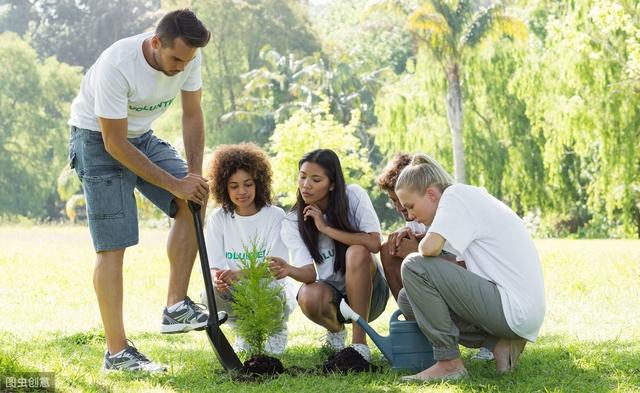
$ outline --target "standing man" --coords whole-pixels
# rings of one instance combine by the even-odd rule
[[[86,202],[90,230],[96,254],[93,282],[104,327],[107,345],[104,361],[104,370],[120,370],[158,372],[166,371],[165,367],[149,360],[127,341],[123,321],[123,261],[126,248],[138,243],[137,209],[134,194],[136,188],[174,221],[168,237],[167,250],[170,266],[167,306],[163,312],[161,333],[179,333],[202,328],[207,324],[208,313],[186,296],[191,272],[197,252],[195,233],[187,200],[206,205],[209,185],[202,176],[202,166],[204,143],[204,122],[201,107],[201,49],[208,43],[211,34],[191,10],[172,11],[161,19],[155,31],[141,34],[118,41],[105,50],[83,78],[80,91],[71,106],[70,163],[81,179]],[[172,146],[152,134],[151,125],[174,101],[179,91],[181,95],[183,136],[187,162],[183,160]]]

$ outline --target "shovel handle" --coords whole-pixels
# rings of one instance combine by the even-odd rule
[[[207,296],[208,307],[210,311],[208,321],[208,325],[211,326],[219,327],[220,323],[217,307],[215,300],[212,280],[204,236],[202,221],[200,214],[201,210],[201,206],[193,201],[188,201],[189,208],[193,216],[198,247],[205,287],[205,291]]]

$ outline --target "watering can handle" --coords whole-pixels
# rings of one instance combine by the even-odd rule
[[[390,322],[399,321],[399,316],[402,315],[403,315],[401,311],[401,310],[397,309],[399,310],[394,311],[390,318]]]
[[[360,316],[354,311],[351,308],[346,302],[344,299],[342,299],[339,308],[339,312],[341,313],[345,320],[349,320],[356,321]]]

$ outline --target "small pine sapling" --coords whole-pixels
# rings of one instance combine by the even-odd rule
[[[239,264],[242,271],[238,280],[233,287],[233,296],[232,309],[237,318],[236,324],[239,335],[243,337],[250,347],[249,355],[256,356],[264,353],[267,339],[282,328],[284,317],[284,292],[282,286],[278,284],[271,273],[265,260],[267,252],[256,236],[250,242],[248,246],[244,244],[244,252]]]

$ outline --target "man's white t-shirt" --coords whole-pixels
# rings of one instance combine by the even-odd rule
[[[364,189],[358,185],[347,185],[346,191],[349,207],[349,221],[357,231],[365,233],[381,233],[381,228],[379,220],[368,195]],[[291,264],[297,267],[302,267],[314,263],[313,259],[303,240],[298,228],[297,212],[291,212],[285,218],[282,225],[282,239],[287,246],[291,255]],[[334,240],[324,234],[319,233],[319,253],[322,260],[315,263],[316,271],[316,279],[329,281],[341,291],[345,289],[345,281],[343,273],[334,273],[335,248]]]
[[[523,221],[506,205],[491,195],[483,188],[459,184],[447,187],[442,195],[432,225],[427,232],[439,234],[448,241],[455,250],[456,254],[464,259],[468,270],[496,284],[499,291],[506,320],[513,332],[530,341],[535,341],[543,321],[545,312],[544,286],[541,265],[537,251]]]
[[[245,248],[249,249],[254,240],[259,247],[259,258],[263,260],[267,256],[274,256],[289,260],[288,251],[280,237],[281,225],[285,215],[284,211],[276,206],[268,205],[252,216],[241,216],[237,214],[226,213],[222,208],[218,208],[207,218],[205,230],[205,241],[211,268],[241,270],[239,263],[242,259],[246,259]],[[287,277],[278,281],[284,286],[287,297],[287,306],[295,307],[295,298],[298,287],[292,279]]]
[[[95,131],[100,131],[98,117],[109,119],[128,119],[128,138],[138,137],[149,130],[153,121],[166,111],[175,99],[179,91],[197,91],[202,87],[201,70],[202,55],[199,48],[196,52],[196,57],[188,63],[183,71],[173,76],[168,76],[150,66],[143,55],[142,46],[145,39],[152,36],[152,31],[117,41],[104,51],[83,78],[79,93],[72,103],[69,125]]]

